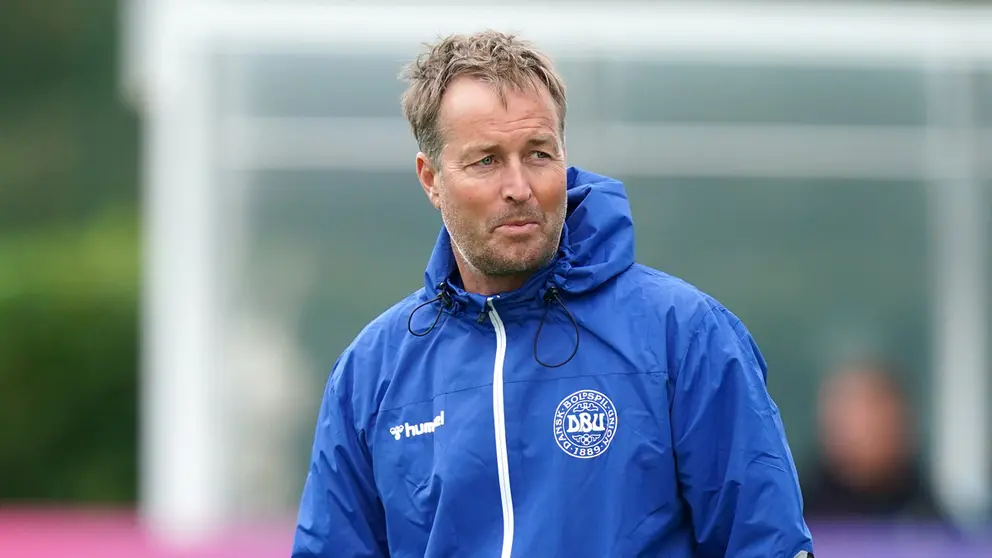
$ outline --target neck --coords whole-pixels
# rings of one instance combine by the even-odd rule
[[[492,277],[462,273],[462,280],[464,288],[467,292],[474,293],[486,296],[509,292],[513,291],[522,287],[530,276],[531,274],[506,276]]]

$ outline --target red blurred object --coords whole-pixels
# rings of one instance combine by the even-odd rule
[[[246,526],[226,531],[198,544],[180,548],[169,545],[151,535],[142,525],[136,512],[128,509],[92,509],[0,508],[0,556],[24,558],[254,558],[286,556],[290,551],[293,526],[290,521]]]

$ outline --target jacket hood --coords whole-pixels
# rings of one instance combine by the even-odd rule
[[[526,284],[516,291],[499,295],[501,299],[540,296],[551,286],[570,294],[579,294],[593,290],[633,265],[635,255],[633,222],[628,199],[623,185],[620,181],[570,166],[567,171],[567,211],[558,253],[550,263],[536,272]],[[472,300],[481,305],[483,296],[467,294],[453,278],[458,274],[450,237],[446,227],[442,226],[425,272],[425,287],[428,295],[436,295],[444,284],[456,299]]]

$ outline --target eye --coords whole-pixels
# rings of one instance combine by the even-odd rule
[[[540,159],[543,158],[551,158],[551,155],[545,152],[541,151],[536,151],[532,153],[535,157]]]
[[[494,163],[494,157],[490,155],[478,161],[477,164],[484,166],[488,166]]]

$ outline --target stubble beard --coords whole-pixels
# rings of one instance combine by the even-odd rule
[[[453,249],[461,256],[461,260],[479,275],[490,277],[505,277],[535,272],[552,260],[558,251],[567,207],[567,200],[554,216],[554,228],[543,239],[543,249],[531,256],[534,250],[528,247],[521,257],[517,258],[500,250],[501,246],[492,243],[488,223],[480,231],[477,224],[467,222],[451,209],[442,195],[441,202],[442,220],[449,233]],[[479,233],[473,236],[473,227]],[[511,246],[509,250],[513,251],[515,247]]]

